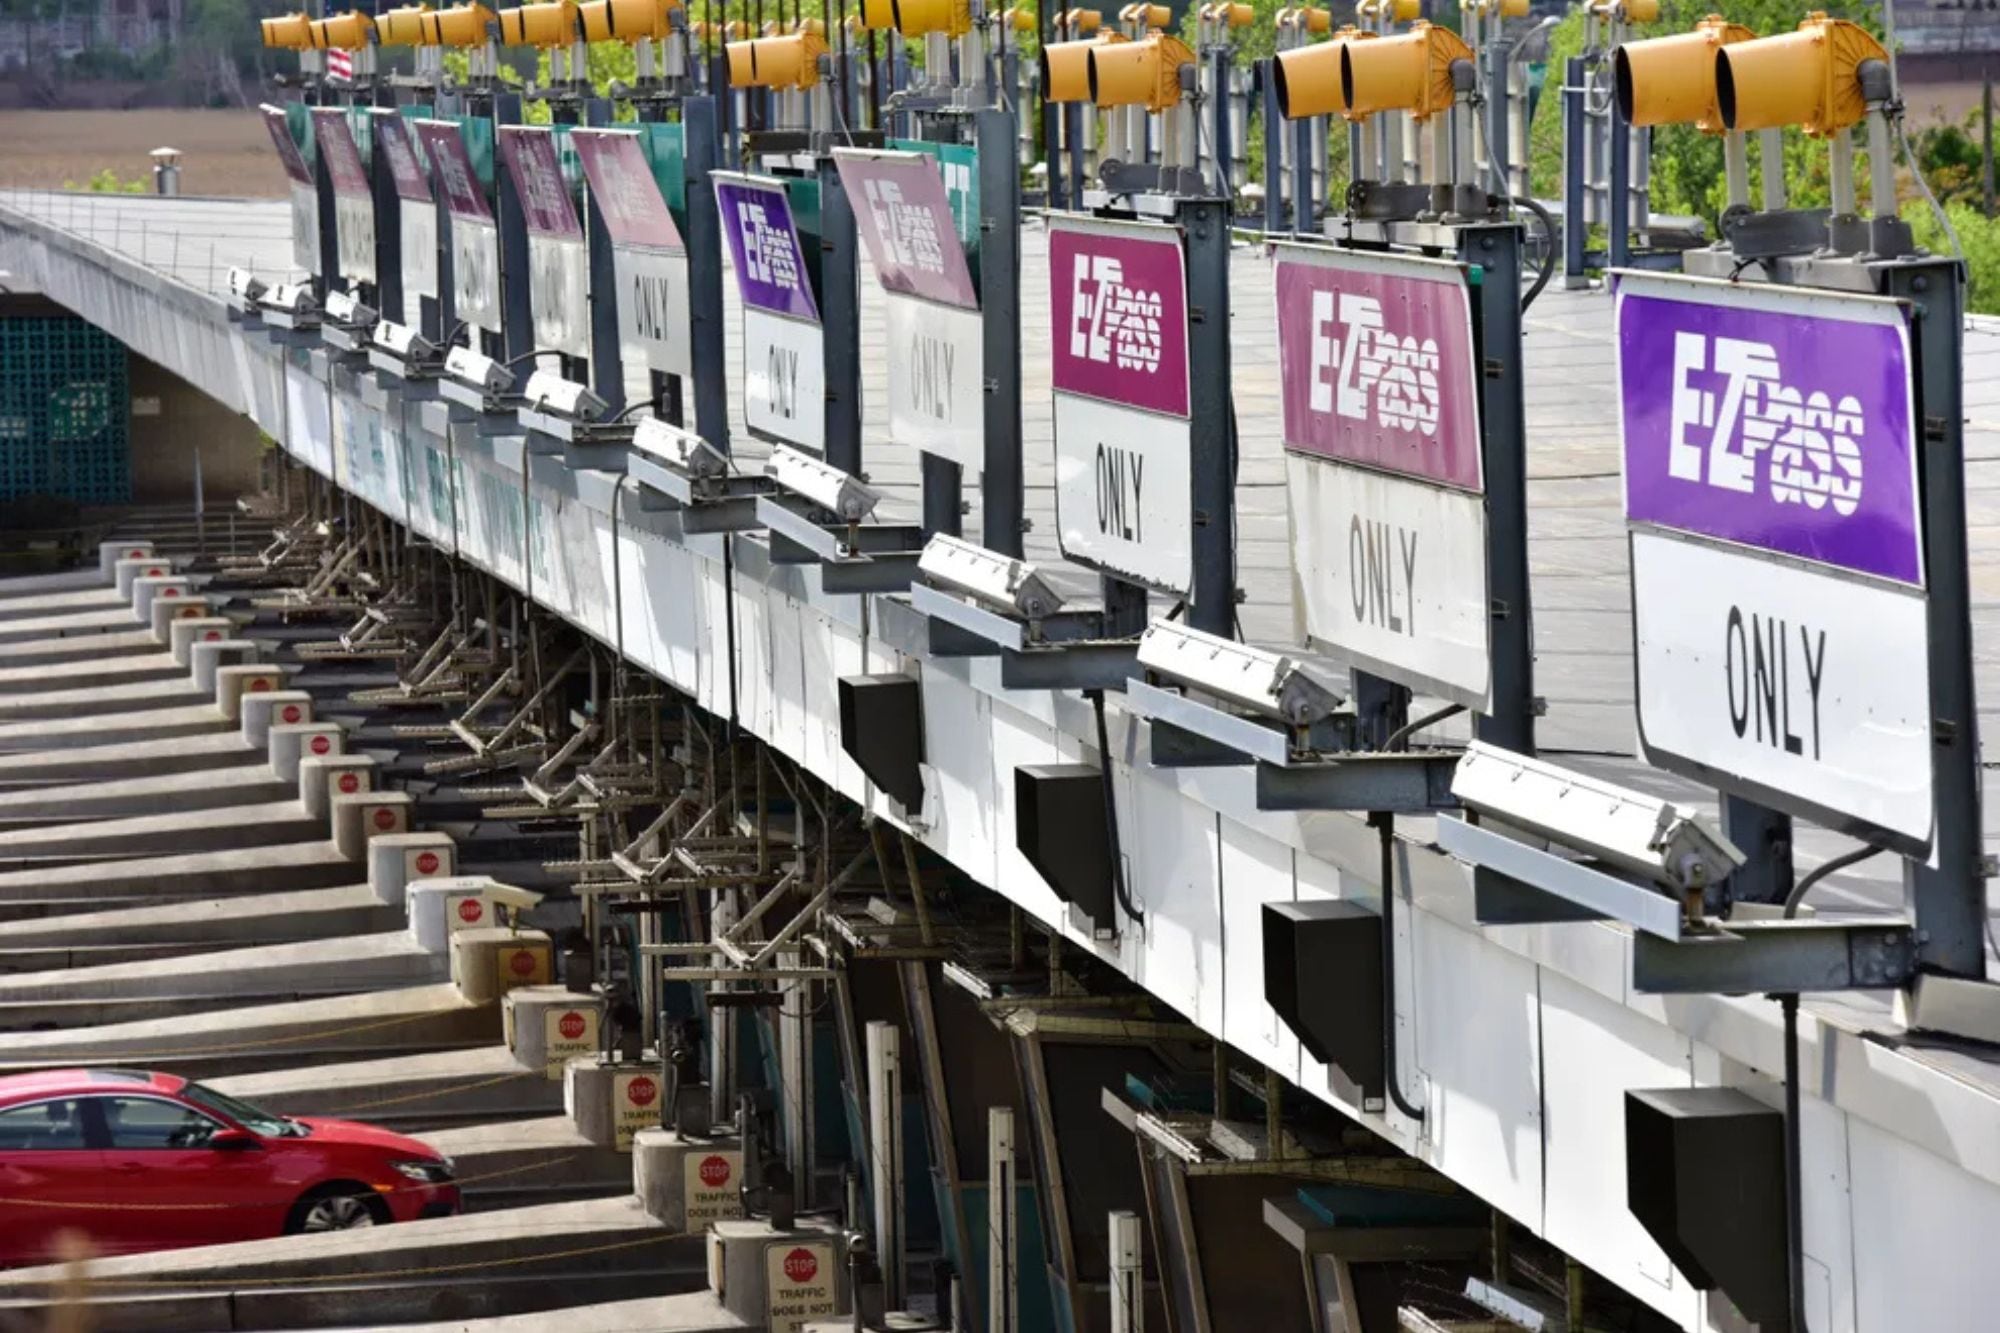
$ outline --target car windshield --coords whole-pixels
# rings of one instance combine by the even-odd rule
[[[284,1137],[301,1136],[306,1132],[303,1126],[191,1081],[181,1090],[181,1096],[197,1106],[223,1114],[254,1133],[267,1137]]]

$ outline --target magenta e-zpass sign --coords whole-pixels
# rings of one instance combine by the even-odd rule
[[[842,184],[856,218],[859,231],[882,288],[961,308],[977,308],[977,299],[937,163],[926,154],[836,148],[835,157]]]
[[[590,354],[588,308],[587,253],[583,234],[563,176],[552,130],[511,125],[499,129],[499,145],[521,207],[528,236],[528,271],[530,306],[537,346],[584,357]]]
[[[1615,308],[1627,519],[1922,587],[1924,576],[1916,469],[1914,390],[1907,314],[1895,301],[1681,277],[1627,274],[1618,279]]]
[[[1289,450],[1473,491],[1483,489],[1478,365],[1474,350],[1470,294],[1462,267],[1449,261],[1301,245],[1274,248],[1283,441]]]
[[[456,317],[489,332],[499,333],[503,326],[497,225],[457,122],[418,119],[416,132],[433,169],[433,178],[446,203],[450,217],[448,242],[451,256],[453,307]]]
[[[681,235],[663,198],[635,131],[576,129],[570,133],[591,192],[610,238],[621,345],[655,370],[681,375],[692,373],[688,264]]]
[[[318,197],[315,181],[290,130],[286,110],[270,104],[260,104],[266,127],[288,179],[294,265],[316,275],[320,269]]]
[[[1186,280],[1178,230],[1161,224],[1110,224],[1067,218],[1049,232],[1053,388],[1180,418],[1189,416]]]
[[[318,150],[326,164],[332,188],[340,276],[350,280],[369,283],[376,282],[374,212],[371,184],[344,108],[316,108],[311,112]]]

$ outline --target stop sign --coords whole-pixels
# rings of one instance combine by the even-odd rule
[[[293,723],[300,721],[301,711],[297,704],[288,704],[282,710],[282,718],[284,722]]]
[[[787,1254],[783,1262],[783,1269],[787,1277],[794,1282],[801,1283],[809,1282],[816,1276],[818,1264],[816,1257],[811,1251],[803,1247],[793,1249]]]
[[[586,1024],[585,1016],[575,1011],[568,1011],[561,1016],[558,1023],[559,1030],[564,1039],[575,1040],[579,1039],[584,1035]]]
[[[148,577],[164,577],[168,571],[157,567],[147,569],[146,573]]]
[[[177,612],[178,618],[198,618],[202,613],[204,608],[197,605],[189,605]]]
[[[170,587],[161,591],[160,595],[165,598],[177,598],[180,594],[178,589]]]
[[[521,949],[514,952],[511,956],[509,966],[515,975],[523,977],[531,975],[536,967],[536,955],[529,950]]]
[[[272,689],[273,683],[269,678],[260,676],[250,680],[248,688],[253,692],[265,692]]]
[[[649,1077],[641,1076],[632,1079],[627,1088],[627,1098],[634,1106],[643,1107],[651,1105],[658,1097],[658,1087],[655,1081]]]
[[[416,859],[416,867],[420,874],[427,875],[433,874],[438,870],[440,863],[438,856],[431,852],[420,852]]]
[[[315,755],[325,755],[330,751],[331,745],[330,738],[324,734],[313,736],[310,741],[310,747]]]
[[[220,631],[214,630],[210,630],[204,633],[204,640],[213,642],[221,640],[222,636]]]
[[[139,549],[134,549],[127,552],[127,558],[136,559],[142,559],[147,552]]]
[[[457,910],[461,920],[469,924],[478,922],[483,917],[483,906],[481,900],[475,897],[462,899]]]
[[[338,786],[341,792],[350,794],[359,790],[360,783],[357,775],[351,772],[341,774],[338,779]]]
[[[377,829],[386,830],[393,828],[397,821],[397,817],[394,810],[388,807],[377,807],[373,813],[373,823]]]
[[[703,1183],[710,1188],[718,1188],[728,1183],[731,1173],[729,1161],[718,1155],[709,1155],[699,1165],[699,1175]]]

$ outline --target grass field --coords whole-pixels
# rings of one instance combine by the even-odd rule
[[[109,167],[125,180],[142,179],[151,190],[151,150],[166,145],[183,151],[181,189],[187,196],[276,197],[284,194],[284,177],[258,111],[151,109],[127,111],[0,111],[0,188],[62,188],[67,180],[80,188],[94,175]]]

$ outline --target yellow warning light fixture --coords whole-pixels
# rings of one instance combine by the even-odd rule
[[[488,37],[489,27],[495,20],[494,12],[482,4],[473,3],[425,14],[422,18],[424,44],[463,48],[483,45]]]
[[[319,49],[334,49],[358,51],[367,46],[369,34],[374,30],[373,19],[358,10],[313,22],[310,26],[313,46]]]
[[[1451,108],[1458,97],[1452,69],[1460,62],[1472,62],[1473,51],[1456,33],[1420,20],[1408,32],[1378,37],[1371,41],[1340,42],[1342,94],[1348,116],[1366,116],[1382,111],[1408,111],[1418,122]]]
[[[807,17],[798,21],[792,30],[796,32],[807,33],[824,38],[826,33],[824,20],[817,17]]]
[[[1717,54],[1723,47],[1756,39],[1753,30],[1711,14],[1688,33],[1621,44],[1614,52],[1615,94],[1621,116],[1634,127],[1692,123],[1706,133],[1721,133],[1724,127],[1716,100]]]
[[[1502,19],[1526,17],[1530,11],[1530,0],[1461,0],[1461,11],[1481,17],[1494,17]]]
[[[567,47],[577,38],[578,14],[575,0],[548,0],[544,3],[527,4],[500,10],[498,14],[502,44],[510,46],[532,46],[544,49]]]
[[[1087,53],[1088,96],[1100,108],[1143,106],[1148,112],[1157,113],[1178,105],[1183,95],[1178,71],[1196,60],[1193,51],[1177,37],[1163,33],[1155,33],[1143,39],[1124,43],[1100,44]]]
[[[1101,46],[1123,43],[1129,40],[1121,34],[1107,29],[1092,37],[1044,44],[1040,51],[1041,83],[1046,101],[1054,103],[1084,102],[1091,97],[1089,66],[1090,53]]]
[[[1228,28],[1243,28],[1254,22],[1255,12],[1251,5],[1240,3],[1230,3],[1225,1],[1202,6],[1201,15],[1212,23],[1217,23]]]
[[[428,11],[424,5],[412,5],[386,11],[377,16],[376,23],[380,44],[387,46],[413,46],[426,44],[424,19]]]
[[[1031,32],[1036,30],[1037,20],[1034,10],[1023,7],[1016,7],[1005,12],[1004,18],[1008,26],[1017,32]]]
[[[725,46],[730,87],[811,90],[820,80],[819,59],[828,52],[824,40],[815,33],[798,33],[729,43]]]
[[[1098,10],[1074,8],[1065,12],[1060,19],[1063,30],[1074,36],[1089,36],[1099,32],[1102,22],[1102,15]]]
[[[1714,57],[1716,102],[1724,128],[1749,132],[1798,125],[1810,136],[1823,136],[1847,130],[1864,118],[1868,102],[1888,96],[1887,54],[1880,42],[1858,25],[1814,12],[1793,32],[1723,46]],[[1874,97],[1863,91],[1863,76],[1879,76],[1882,88]]]
[[[862,0],[859,10],[859,18],[861,27],[866,30],[887,30],[895,27],[896,21],[894,0]]]
[[[578,6],[585,39],[590,42],[613,41],[628,43],[666,38],[671,32],[670,13],[682,6],[682,0],[591,0]]]
[[[1279,52],[1273,67],[1275,86],[1280,111],[1286,119],[1301,119],[1333,114],[1349,114],[1342,74],[1343,64],[1342,46],[1349,41],[1378,40],[1377,34],[1350,26],[1341,28],[1329,41]]]
[[[312,21],[302,12],[262,20],[260,26],[264,46],[282,49],[304,50],[313,46]]]
[[[1358,0],[1356,7],[1357,17],[1368,19],[1382,18],[1392,22],[1410,22],[1419,18],[1421,13],[1421,0]]]
[[[1162,31],[1172,23],[1172,10],[1166,5],[1141,2],[1127,5],[1119,11],[1120,22],[1129,25],[1136,25],[1148,31]]]
[[[922,36],[940,32],[955,39],[964,35],[972,28],[969,0],[890,0],[895,27],[907,36]]]

